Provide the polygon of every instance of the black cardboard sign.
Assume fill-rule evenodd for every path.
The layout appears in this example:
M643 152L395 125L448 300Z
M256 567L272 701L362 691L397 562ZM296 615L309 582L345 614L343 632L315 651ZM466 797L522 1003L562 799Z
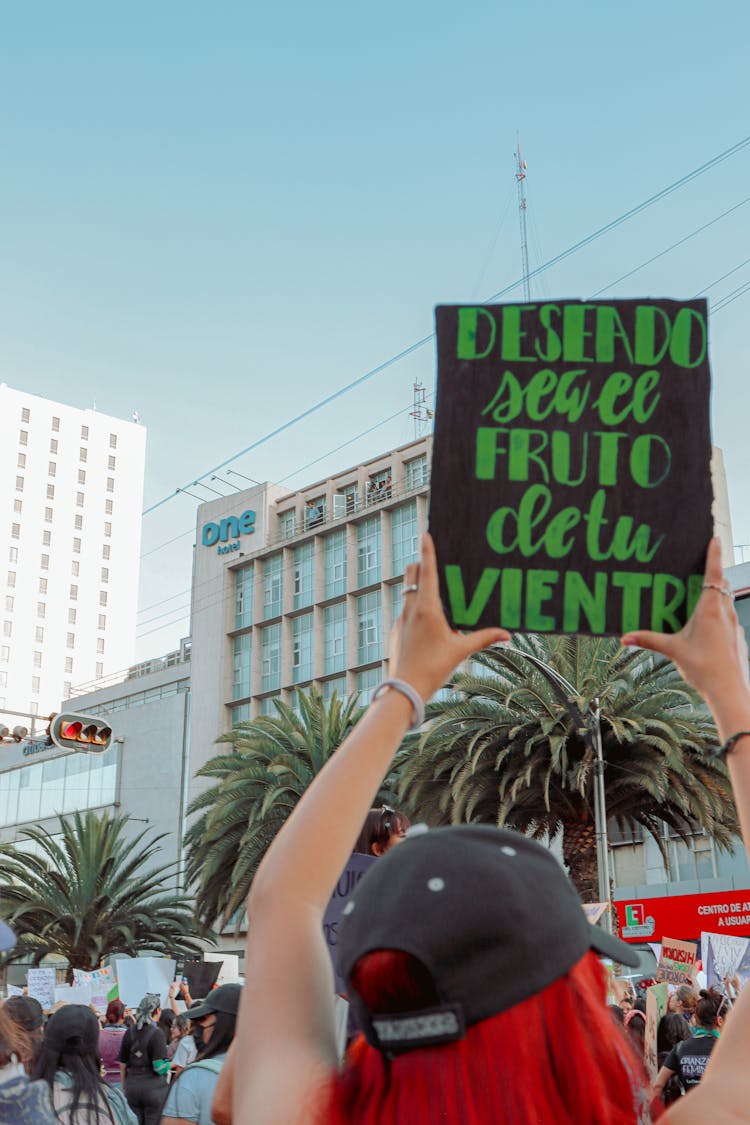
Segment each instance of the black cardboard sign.
M436 309L438 378L429 521L440 569L441 594L451 623L461 630L496 625L519 631L616 635L639 627L673 633L684 625L700 593L707 544L713 532L709 407L710 389L706 301L641 300L559 301L523 305L443 306Z

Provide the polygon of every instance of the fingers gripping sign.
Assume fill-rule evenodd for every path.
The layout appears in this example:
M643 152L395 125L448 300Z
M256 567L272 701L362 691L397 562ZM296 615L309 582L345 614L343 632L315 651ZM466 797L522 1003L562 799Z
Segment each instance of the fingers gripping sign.
M447 622L440 599L437 566L433 541L427 532L422 539L420 564L410 564L406 569L404 583L404 603L391 652L391 668L394 675L415 687L425 701L443 685L457 666L473 654L494 643L510 640L510 635L505 629L489 628L466 634L460 634L453 631Z
M673 635L644 631L628 633L622 637L622 644L643 647L663 655L674 663L685 680L697 689L708 703L718 696L746 686L748 679L748 655L744 633L739 624L729 585L722 573L720 541L714 537L709 544L702 594L691 617L681 631Z

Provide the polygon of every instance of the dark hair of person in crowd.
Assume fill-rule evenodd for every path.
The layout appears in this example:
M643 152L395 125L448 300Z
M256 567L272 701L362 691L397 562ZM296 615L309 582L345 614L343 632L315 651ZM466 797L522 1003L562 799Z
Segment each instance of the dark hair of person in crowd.
M189 1015L186 1013L180 1013L176 1018L175 1023L179 1031L180 1039L190 1032L191 1022Z
M235 1035L237 1015L229 1013L216 1011L215 1016L215 1023L208 1044L202 1048L197 1056L198 1060L208 1059L214 1056L226 1053Z
M98 1046L99 1023L92 1010L86 1006L69 1004L56 1011L47 1022L44 1036L30 1077L45 1081L53 1092L56 1072L65 1071L72 1080L72 1099L66 1111L74 1122L79 1104L86 1109L88 1122L111 1122L113 1118L108 1106L108 1087L101 1077L101 1062Z
M164 1032L167 1042L169 1042L172 1025L175 1019L175 1014L172 1010L162 1008L156 1025Z
M694 1016L695 1023L707 1030L714 1030L718 1025L718 1018L726 1016L728 1005L726 998L715 987L707 990L700 990L699 996L696 1006Z
M646 1017L642 1010L634 1005L631 1011L627 1013L624 1018L624 1024L626 1032L636 1053L642 1058L644 1048L646 1025Z
M0 1067L5 1067L16 1059L22 1063L26 1063L32 1055L32 1042L29 1034L20 1023L13 1020L6 1010L6 1004L0 1010Z
M372 808L368 813L353 850L356 853L378 856L385 854L397 841L404 838L410 826L410 821L405 814L385 804L378 808Z
M666 1056L676 1044L691 1037L691 1029L683 1016L675 1012L668 1012L661 1017L657 1029L657 1056Z
M107 1025L117 1025L122 1021L125 1013L125 1007L123 1002L118 999L113 999L108 1003L105 1017Z
M612 1003L608 1005L608 1009L616 1023L623 1026L625 1014L622 1008L617 1004Z

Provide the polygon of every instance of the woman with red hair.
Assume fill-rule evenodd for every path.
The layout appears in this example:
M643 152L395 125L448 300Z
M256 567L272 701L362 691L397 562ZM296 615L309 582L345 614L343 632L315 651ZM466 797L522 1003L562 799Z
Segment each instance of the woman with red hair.
M483 647L509 638L502 629L488 629L464 636L451 631L441 610L433 542L425 536L420 565L407 568L398 649L391 655L391 673L357 727L314 781L270 847L256 875L248 900L249 930L246 970L233 1062L221 1089L222 1121L231 1084L234 1125L457 1123L464 1125L635 1125L649 1121L647 1084L639 1062L606 1008L604 976L596 952L632 964L630 948L586 921L577 896L551 852L518 833L471 825L434 830L410 837L371 866L345 907L340 933L339 964L364 1034L351 1047L343 1071L337 1069L332 968L322 933L323 913L364 818L407 730L422 725L425 701L444 684L456 666ZM747 654L721 568L718 542L710 544L704 592L688 625L676 637L637 632L622 640L654 649L673 660L711 705L721 733L744 832L750 828L750 699ZM666 1113L670 1125L750 1123L744 1074L750 1041L750 989L740 998L700 1087Z

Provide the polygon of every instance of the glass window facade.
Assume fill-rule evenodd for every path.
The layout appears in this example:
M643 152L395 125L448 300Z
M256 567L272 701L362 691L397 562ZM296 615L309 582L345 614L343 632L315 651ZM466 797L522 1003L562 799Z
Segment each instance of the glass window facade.
M277 624L262 629L261 657L262 661L262 674L261 691L281 690L281 623Z
M308 613L295 618L292 622L292 679L294 683L301 683L312 679L313 673L313 613Z
M235 629L243 628L253 624L253 600L254 568L251 564L237 571L235 575Z
M391 586L391 628L402 612L403 604L403 584L399 583Z
M297 609L312 605L314 598L314 543L310 541L301 545L294 549L293 560L293 608Z
M296 534L296 513L295 509L290 509L279 514L279 533L281 539L285 539L290 538Z
M427 458L425 453L405 463L407 489L414 489L422 486L427 483Z
M330 606L326 607L324 611L324 673L328 674L345 670L347 663L347 602L340 602Z
M0 774L0 825L4 826L38 820L64 813L112 804L117 796L117 777L120 747L114 744L106 753L94 755L76 753L52 758Z
M259 706L259 715L264 716L268 716L272 718L278 718L278 712L274 703L279 699L279 696L273 696L261 700Z
M231 708L232 726L234 726L241 722L249 721L252 717L251 712L251 705L247 703L245 704Z
M376 516L360 522L357 527L358 588L381 581L381 538L380 517Z
M392 555L392 567L394 576L403 574L407 564L418 561L419 550L417 510L416 499L392 511L391 518Z
M358 638L357 659L359 664L368 663L382 659L382 630L381 591L377 590L357 598L357 612Z
M324 681L321 686L322 694L325 701L328 703L336 692L341 699L346 698L347 692L347 681L346 676L342 676L326 681Z
M359 673L357 677L357 689L360 693L359 704L363 706L369 704L373 693L381 681L381 672L379 668L374 668Z
M246 633L234 638L232 699L238 699L248 697L251 693L251 667L252 633Z
M280 615L282 611L283 591L283 555L280 553L264 559L263 572L264 618L266 619Z
M324 563L325 569L325 599L341 595L346 592L347 576L347 545L346 530L341 530L325 537Z

